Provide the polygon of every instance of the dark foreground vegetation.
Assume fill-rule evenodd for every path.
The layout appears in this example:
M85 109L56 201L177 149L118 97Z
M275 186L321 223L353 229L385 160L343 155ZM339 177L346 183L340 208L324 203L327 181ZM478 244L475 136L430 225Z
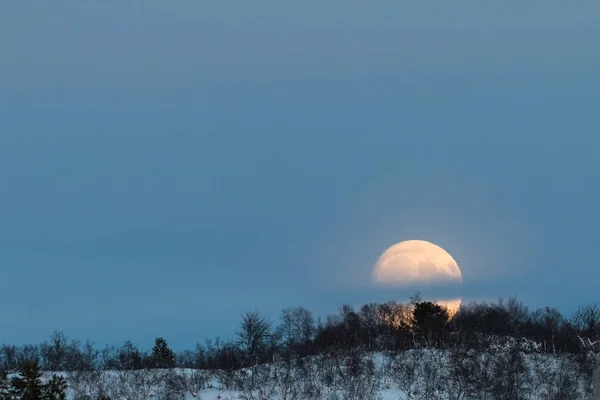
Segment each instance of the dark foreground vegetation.
M581 306L572 316L564 316L555 309L547 308L531 311L515 298L495 303L474 303L463 306L451 321L445 309L433 303L421 301L417 294L410 303L367 304L357 310L345 305L324 320L316 319L309 310L300 307L284 309L276 325L255 311L244 314L234 340L224 341L217 338L176 354L160 336L150 351L139 348L129 341L119 347L109 346L99 349L91 342L81 343L58 331L47 341L38 345L13 346L6 343L0 347L0 399L64 399L67 382L75 399L176 399L190 394L196 397L204 389L213 386L242 393L245 399L376 399L381 390L395 390L406 399L546 399L567 400L590 397L592 388L594 357L588 352L600 335L600 303ZM59 372L63 374L42 376L40 370Z

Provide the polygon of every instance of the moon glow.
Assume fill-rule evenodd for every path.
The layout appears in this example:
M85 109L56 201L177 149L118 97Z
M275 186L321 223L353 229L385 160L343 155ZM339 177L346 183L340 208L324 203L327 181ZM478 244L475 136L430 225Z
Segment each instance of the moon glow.
M395 286L399 286L423 283L437 283L462 282L462 274L456 262L448 252L433 243L421 240L411 240L398 243L385 250L378 260L373 271L373 281L377 284Z

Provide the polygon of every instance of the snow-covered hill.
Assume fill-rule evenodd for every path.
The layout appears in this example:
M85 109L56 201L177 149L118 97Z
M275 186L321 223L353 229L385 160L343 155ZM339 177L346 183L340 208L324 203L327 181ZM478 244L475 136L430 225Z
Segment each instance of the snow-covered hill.
M99 399L102 394L111 399L146 400L163 399L242 400L364 400L404 400L435 399L445 400L478 399L546 399L565 400L590 398L589 362L572 355L554 355L542 354L513 345L497 346L481 352L470 350L459 351L424 349L393 353L336 353L274 363L236 371L203 371L191 369L116 371L88 371L60 373L70 384L68 399Z

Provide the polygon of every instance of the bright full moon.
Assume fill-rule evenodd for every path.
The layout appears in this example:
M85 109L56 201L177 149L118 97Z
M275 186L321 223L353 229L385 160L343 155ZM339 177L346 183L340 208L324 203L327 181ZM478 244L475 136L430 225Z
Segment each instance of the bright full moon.
M462 283L462 274L456 262L449 253L437 245L421 240L410 240L398 243L388 248L379 258L374 268L373 275L374 283L382 285L398 286L425 283ZM449 300L434 300L433 302L447 309L450 318L454 317L462 302L461 298Z
M421 240L410 240L398 243L388 248L379 258L374 268L373 275L373 281L378 284L395 286L422 283L462 282L462 274L456 262L449 253L437 245Z

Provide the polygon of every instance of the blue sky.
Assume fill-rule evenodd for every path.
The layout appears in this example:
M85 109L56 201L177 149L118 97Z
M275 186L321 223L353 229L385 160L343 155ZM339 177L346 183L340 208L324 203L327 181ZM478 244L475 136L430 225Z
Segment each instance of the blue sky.
M98 1L9 2L3 5L0 20L0 240L2 341L18 344L40 342L56 330L101 344L130 340L149 347L156 336L164 336L177 348L190 348L209 337L232 335L243 311L258 309L274 320L283 306L303 305L324 316L346 301L357 306L369 301L406 300L417 289L430 296L454 294L443 288L377 289L368 282L373 263L387 246L405 239L428 239L450 251L463 271L461 294L465 299L488 300L515 295L533 308L549 305L568 313L577 305L598 300L596 283L600 280L596 247L600 212L600 166L598 129L600 6L597 2L502 2L495 5L478 2L329 2L135 1Z

